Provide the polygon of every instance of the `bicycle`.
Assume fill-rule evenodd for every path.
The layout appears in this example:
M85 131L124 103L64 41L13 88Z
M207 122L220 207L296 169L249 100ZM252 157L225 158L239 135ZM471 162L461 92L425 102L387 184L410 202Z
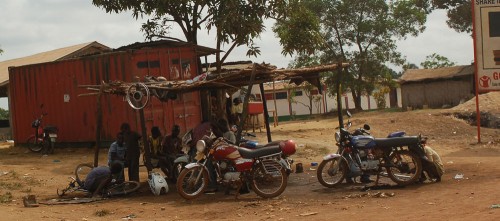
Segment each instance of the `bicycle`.
M60 198L68 193L77 192L81 192L87 195L92 194L84 188L85 179L90 172L94 168L91 164L87 163L83 163L76 166L74 173L76 177L70 177L70 182L67 187L60 191L57 188L57 193ZM101 194L104 198L110 197L126 195L132 193L136 191L140 188L140 183L136 181L126 181L119 183L114 183L104 188Z

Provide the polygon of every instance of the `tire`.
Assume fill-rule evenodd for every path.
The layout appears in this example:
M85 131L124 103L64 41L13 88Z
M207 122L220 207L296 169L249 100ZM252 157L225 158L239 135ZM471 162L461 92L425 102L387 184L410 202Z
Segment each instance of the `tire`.
M77 166L75 170L75 179L79 186L83 187L84 185L85 179L86 177L94 167L93 166L92 164L88 163L82 163Z
M288 177L286 174L286 170L277 162L275 164L267 163L259 165L252 173L251 187L254 192L261 197L266 198L272 198L281 195L284 191L287 185Z
M414 153L407 150L403 150L401 151L397 151L392 153L389 158L390 160L389 164L395 166L386 167L389 178L396 183L401 186L405 186L413 183L417 181L420 177L422 170L422 164L420 158Z
M140 188L140 183L136 181L126 181L121 183L112 185L110 187L106 188L105 194L109 197L116 196L126 195L136 191Z
M181 172L182 172L186 165L186 163L175 163L172 169L173 170L172 173L172 180L173 182L177 182L178 178L179 177Z
M198 197L203 194L208 185L209 178L207 170L201 166L195 166L195 167L183 169L178 178L176 184L177 192L184 198L190 200Z
M36 140L36 139L35 135L31 135L26 141L27 144L30 151L34 152L38 152L42 151L43 147L43 143L38 143Z
M317 176L319 183L326 187L332 188L340 184L345 178L349 170L347 163L341 156L336 158L329 159L327 160L323 160L320 164L317 171Z

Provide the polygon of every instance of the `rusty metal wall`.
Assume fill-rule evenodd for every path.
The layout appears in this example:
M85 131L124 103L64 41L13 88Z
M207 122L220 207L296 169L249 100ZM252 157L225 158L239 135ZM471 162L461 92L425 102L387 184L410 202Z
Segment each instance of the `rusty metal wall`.
M163 76L169 80L190 79L197 75L196 56L192 47L185 48L157 48L145 50L132 50L124 52L116 52L70 60L53 62L10 68L9 73L10 95L10 109L12 116L13 139L18 143L24 143L29 136L35 132L30 123L43 112L49 113L43 118L43 125L53 125L59 127L58 142L95 142L97 96L77 96L91 92L85 88L79 88L78 85L96 85L103 81L121 80L127 82L135 82L135 75L142 80L144 76ZM164 134L169 134L174 123L180 125L182 131L192 128L201 122L201 112L199 92L190 92L178 96L176 100L161 102L154 97L144 109L148 134L152 125L159 126ZM103 114L103 140L113 140L122 122L129 122L133 130L140 131L140 124L137 111L131 108L123 97L114 95L105 94L101 98ZM40 110L41 104L45 106Z

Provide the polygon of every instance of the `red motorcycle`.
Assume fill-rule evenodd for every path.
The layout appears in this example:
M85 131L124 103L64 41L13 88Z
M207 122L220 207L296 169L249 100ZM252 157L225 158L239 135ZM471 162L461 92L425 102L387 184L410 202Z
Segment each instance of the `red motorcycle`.
M54 145L56 141L58 129L54 126L50 126L42 127L42 121L43 117L47 115L47 113L43 113L33 121L31 126L35 129L35 133L31 135L27 138L26 143L28 144L28 148L33 152L41 152L45 154L53 153L54 149ZM42 109L43 107L43 103L40 107Z
M227 140L222 137L217 138L212 134L198 141L196 145L197 153L196 157L197 162L188 164L180 174L176 185L178 193L185 199L193 199L203 194L209 183L209 171L207 167L208 162L212 163L215 169L218 184L224 186L229 189L236 189L236 198L242 186L248 182L255 193L264 198L270 198L278 196L283 193L287 185L287 175L286 170L280 163L281 154L288 156L294 154L296 150L296 145L294 141L290 140L280 142L279 145L264 147L257 149L242 148L232 144Z

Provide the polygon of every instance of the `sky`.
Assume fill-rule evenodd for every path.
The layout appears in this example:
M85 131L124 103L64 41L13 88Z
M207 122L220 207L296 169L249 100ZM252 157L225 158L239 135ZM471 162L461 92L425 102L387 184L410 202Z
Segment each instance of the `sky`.
M144 36L140 29L141 25L146 19L133 19L131 12L115 13L110 14L92 4L92 0L0 0L0 47L4 52L0 57L0 61L8 60L82 43L96 41L112 48L116 48L133 43L144 41ZM407 61L418 65L425 60L426 56L436 53L447 58L458 65L470 64L473 60L473 40L468 34L455 32L446 25L446 11L440 10L434 12L428 16L425 31L417 37L410 37L398 41L398 50L406 57ZM269 20L266 24L266 31L254 42L261 48L261 56L250 58L246 56L246 48L241 47L234 50L226 61L234 61L251 60L258 63L264 62L272 64L284 69L293 58L289 56L285 58L281 53L282 49L277 38L271 30L273 22ZM201 31L199 38L199 45L210 47L215 47L215 38ZM183 39L182 33L177 30L173 30L170 36ZM6 98L0 98L0 108L8 109ZM213 63L215 56L208 61Z

